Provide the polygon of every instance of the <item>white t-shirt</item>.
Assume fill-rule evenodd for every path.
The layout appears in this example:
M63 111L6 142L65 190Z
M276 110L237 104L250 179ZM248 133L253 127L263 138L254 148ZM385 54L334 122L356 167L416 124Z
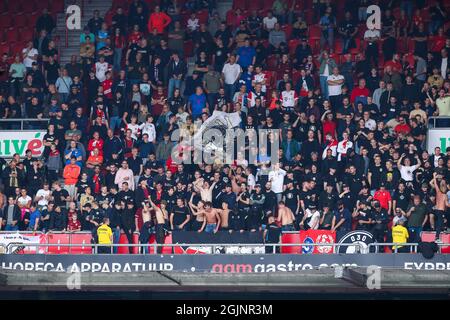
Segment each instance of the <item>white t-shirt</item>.
M295 106L298 100L298 97L295 91L293 90L289 90L291 91L283 91L281 94L281 98L282 106L286 108L288 107L292 107L291 108Z
M24 197L22 196L17 199L17 201L19 205L23 206L27 204L28 204L28 202L32 200L30 196L26 195L26 197Z
M149 123L145 122L146 123L141 124L139 128L141 131L142 135L144 134L148 134L149 140L149 142L154 142L156 138L156 132L155 127L153 123Z
M342 93L342 84L340 85L328 85L328 88L329 96L334 96L341 95ZM336 75L332 74L328 76L327 81L333 81L344 80L344 77L341 75Z
M32 63L36 61L37 60L30 59L38 55L38 53L37 49L33 48L28 52L28 53L23 62L26 68L30 68L32 67ZM28 49L26 48L22 50L22 54L24 54L26 53Z
M254 74L253 79L254 82L255 80L255 83L261 83L266 80L266 74L262 72L258 74ZM262 84L261 86L261 90L262 92L266 92L267 86L266 88L266 84Z
M274 15L272 18L264 17L263 19L263 23L269 31L273 29L274 29L274 27L277 22L277 19Z
M406 166L402 165L400 169L399 169L401 176L402 179L406 181L413 181L413 175L414 171L419 167L417 165L413 166Z
M445 80L446 78L447 71L448 65L448 57L446 58L442 58L441 67L441 75Z
M316 209L313 213L310 209L306 209L305 211L306 215L306 218L311 218L309 222L308 223L309 227L313 230L317 230L319 228L320 212L317 210Z
M36 194L36 198L40 200L38 200L38 205L43 206L47 206L48 204L48 199L45 198L48 197L50 195L51 191L49 190L40 189ZM42 200L41 198L42 196Z
M283 191L284 176L286 175L286 171L282 169L277 169L279 170L274 170L270 171L268 177L271 182L272 186L271 190L275 193L282 193Z
M96 71L96 76L99 81L102 82L106 79L106 77L105 75L108 70L108 63L106 62L102 63L98 62L97 61L95 65Z
M224 66L222 71L224 75L225 84L234 84L238 79L239 75L242 71L242 70L239 64L235 63L234 64L226 63Z
M377 37L380 38L380 30L376 29L371 30L369 29L365 31L364 35L364 39ZM369 44L371 44L370 42Z
M375 120L371 119L368 119L365 123L365 128L367 128L372 131L374 131L376 129L376 125L377 125Z

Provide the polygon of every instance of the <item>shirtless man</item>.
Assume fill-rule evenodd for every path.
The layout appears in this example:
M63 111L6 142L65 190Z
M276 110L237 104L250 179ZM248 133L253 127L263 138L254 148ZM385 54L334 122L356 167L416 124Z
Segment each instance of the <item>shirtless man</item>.
M229 229L229 216L231 211L228 207L228 203L226 202L222 202L222 208L221 210L217 209L218 213L219 212L221 220L221 224L220 228L223 230L228 231Z
M433 174L433 178L430 184L435 189L436 193L436 202L435 209L432 216L434 218L430 220L431 225L435 227L436 233L435 240L439 242L439 237L442 230L444 226L445 213L448 207L450 207L448 200L447 193L447 187L446 182L443 178L438 182L437 178L437 174L435 171Z
M193 221L192 226L191 226L194 231L197 230L198 232L202 232L200 231L203 225L205 219L204 218L205 213L204 210L204 204L203 200L201 200L197 203L196 207L193 203L193 198L195 194L196 193L192 193L190 200L188 204L191 210L193 215L197 218Z
M161 207L157 207L152 201L149 196L149 201L151 206L155 213L156 226L155 230L156 236L156 242L159 244L163 244L165 239L165 235L167 227L168 219L168 212L166 209L167 204L165 200L161 201L160 206ZM157 253L161 253L162 251L162 247L158 245L157 252Z
M295 231L294 223L295 219L295 217L292 211L292 210L285 206L285 203L281 200L278 205L278 214L277 221L281 223L282 227L282 231Z
M218 209L211 208L211 202L206 202L204 206L205 208L204 212L205 218L201 230L198 231L201 232L204 230L207 233L217 233L218 230L220 226L221 220L220 214Z

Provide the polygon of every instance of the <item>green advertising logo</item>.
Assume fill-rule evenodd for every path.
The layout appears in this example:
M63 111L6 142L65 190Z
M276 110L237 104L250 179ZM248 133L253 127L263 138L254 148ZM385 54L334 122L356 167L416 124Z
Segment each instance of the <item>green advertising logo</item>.
M2 138L0 141L0 156L7 157L12 157L17 152L20 156L24 155L26 150L31 150L33 156L39 156L41 153L41 149L43 145L42 138L40 140L41 133L39 132L34 135L34 138L30 139L26 139Z

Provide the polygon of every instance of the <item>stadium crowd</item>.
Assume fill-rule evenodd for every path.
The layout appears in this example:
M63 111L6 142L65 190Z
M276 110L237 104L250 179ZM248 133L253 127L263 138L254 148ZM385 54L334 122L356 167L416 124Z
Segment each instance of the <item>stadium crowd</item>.
M381 29L366 28L368 1L326 1L275 0L262 10L249 10L250 2L236 0L225 21L220 18L213 1L161 1L159 6L133 0L129 6L117 5L109 19L104 19L96 12L80 36L80 52L65 66L59 65L60 55L52 38L55 23L46 11L36 24L36 36L21 53L11 57L4 52L0 64L0 119L49 118L42 156L34 157L30 149L22 159L17 153L10 161L0 158L2 230L63 231L95 230L105 222L111 226L115 244L122 230L131 242L133 231L140 231L140 242L147 242L151 233L155 233L159 244L172 229L214 233L219 232L266 231L266 238L276 242L280 231L323 229L336 231L338 239L353 229L371 231L380 243L394 236L418 242L421 230L436 230L436 237L449 226L450 172L450 148L429 154L425 147L427 127L430 117L450 116L449 38L448 7L439 1L378 1L382 12ZM280 138L279 163L270 163L270 150L260 149L255 163L248 162L249 148L241 150L232 164L177 164L170 152L184 136L194 134L215 110L239 113L243 130L277 130ZM18 129L17 123L0 122L2 129ZM28 128L39 129L41 124L30 122ZM181 131L179 140L173 139L173 132ZM398 225L408 228L396 232ZM195 14L207 11L206 17Z

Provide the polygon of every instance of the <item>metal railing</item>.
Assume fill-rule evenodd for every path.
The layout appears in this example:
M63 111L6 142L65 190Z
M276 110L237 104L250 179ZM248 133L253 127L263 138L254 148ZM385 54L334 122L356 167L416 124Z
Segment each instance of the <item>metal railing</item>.
M107 244L76 244L56 243L52 244L44 243L12 243L5 245L0 243L0 246L6 250L5 252L9 252L10 247L44 247L48 249L50 247L68 248L75 247L92 247L92 254L98 254L98 247L118 248L122 247L141 248L145 247L153 249L153 253L147 253L143 250L140 254L164 254L157 249L161 247L161 251L165 248L172 248L170 255L182 255L186 254L184 249L181 253L174 252L173 248L189 247L204 248L211 248L211 253L206 253L200 250L198 250L191 254L208 254L212 255L223 254L227 254L222 252L218 253L216 249L227 247L245 247L250 248L261 247L274 249L278 247L282 248L291 247L332 247L334 255L340 253L335 251L337 247L355 247L360 250L350 254L357 254L363 251L371 252L370 248L377 248L376 253L384 253L378 249L386 247L384 246L394 247L393 253L398 253L398 246L408 246L415 249L409 253L416 254L419 243L392 243L376 243L368 244L367 246L359 243L325 243L318 243L272 244L245 243L221 244L182 244L178 243L174 244ZM439 248L446 247L450 247L450 243L437 243ZM250 253L235 253L238 255L247 255ZM293 252L292 254L301 254L301 252ZM26 253L30 255L35 253ZM276 253L280 254L284 253Z
M21 118L19 119L0 119L0 129L3 130L19 130L23 131L26 130L34 130L47 129L50 119L48 118L35 119L29 118ZM39 126L39 128L30 128L30 123L39 123L44 124ZM17 124L20 123L20 126L16 126L15 124ZM4 126L3 123L7 123Z
M450 116L433 116L428 118L428 128L449 128L450 126Z

